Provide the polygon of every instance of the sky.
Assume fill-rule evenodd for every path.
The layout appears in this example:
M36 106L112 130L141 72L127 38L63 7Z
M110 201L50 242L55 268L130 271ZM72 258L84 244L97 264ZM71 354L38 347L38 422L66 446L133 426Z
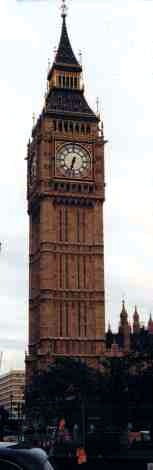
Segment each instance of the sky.
M130 320L136 303L144 324L153 310L152 280L153 274L153 126L153 0L67 0L69 11L67 21L68 29L73 49L76 55L82 50L85 88L85 93L90 105L96 112L96 98L99 97L99 105L104 127L105 137L108 141L105 148L105 165L106 199L104 210L105 275L106 299L106 325L110 320L114 332L118 325L121 303L124 297ZM38 117L43 106L48 66L48 57L52 63L54 48L58 45L61 29L60 0L1 0L0 29L0 55L1 59L0 84L0 127L1 131L0 174L0 238L2 245L0 256L0 349L3 353L1 372L11 369L24 367L24 356L28 340L28 223L26 193L26 150L32 127L32 117L33 111Z

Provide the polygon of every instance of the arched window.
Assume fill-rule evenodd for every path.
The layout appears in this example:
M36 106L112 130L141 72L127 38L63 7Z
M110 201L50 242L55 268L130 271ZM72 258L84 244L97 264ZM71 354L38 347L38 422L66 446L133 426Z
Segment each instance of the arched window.
M59 131L62 132L63 128L62 121L59 121L58 126Z
M66 121L64 121L64 128L65 132L68 132L68 122Z
M85 132L85 128L83 124L82 124L81 128L81 132L84 136Z
M54 120L53 123L53 128L55 132L56 130L56 120Z
M59 75L59 87L63 86L62 85L61 75Z
M70 80L71 86L72 89L73 87L73 77L72 75Z
M63 76L63 87L65 87L65 76Z
M69 88L69 76L67 76L66 79L66 87Z
M77 88L77 77L75 77L74 80L74 88Z
M77 123L75 127L75 132L78 133L79 133L79 125Z
M73 132L73 122L70 122L70 132L74 133Z
M89 135L91 131L90 126L87 126L86 131L87 135Z

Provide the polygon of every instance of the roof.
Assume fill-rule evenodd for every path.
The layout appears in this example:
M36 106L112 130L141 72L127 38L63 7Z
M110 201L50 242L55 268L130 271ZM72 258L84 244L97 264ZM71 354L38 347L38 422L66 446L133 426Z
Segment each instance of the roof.
M55 58L55 63L58 64L70 64L79 67L80 70L80 65L77 60L72 49L68 34L67 29L65 16L63 16L63 19L62 28L60 40L57 52Z
M63 116L70 115L76 116L78 119L80 114L82 119L87 117L93 121L97 122L98 118L97 117L88 104L83 94L83 91L79 90L69 89L55 88L51 89L46 100L46 105L45 112L52 114Z

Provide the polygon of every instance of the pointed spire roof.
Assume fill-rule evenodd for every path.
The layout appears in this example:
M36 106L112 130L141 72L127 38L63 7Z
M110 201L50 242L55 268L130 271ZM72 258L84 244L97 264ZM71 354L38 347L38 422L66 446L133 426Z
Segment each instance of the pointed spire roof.
M133 316L133 320L135 321L139 321L139 315L136 304L135 307L135 308Z
M122 300L122 308L120 316L121 320L126 320L127 321L128 316L127 311L125 307L125 302L126 301Z
M67 30L66 21L66 16L64 13L62 16L63 19L62 28L60 40L57 52L55 57L55 61L54 61L56 65L58 64L71 65L81 68L79 63L76 58L72 49L68 34Z
M149 333L153 333L153 321L151 313L150 314L150 315L148 323L148 331Z

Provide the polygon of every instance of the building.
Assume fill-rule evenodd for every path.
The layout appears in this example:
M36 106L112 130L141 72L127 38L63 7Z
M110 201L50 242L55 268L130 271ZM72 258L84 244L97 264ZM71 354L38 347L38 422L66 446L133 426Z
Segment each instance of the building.
M9 416L13 418L20 418L21 416L22 411L24 403L24 398L25 376L25 372L22 370L13 370L3 375L0 375L0 406L4 406L5 409L9 412Z
M104 144L103 125L100 121L100 117L91 110L84 96L84 86L82 82L82 67L73 52L68 35L66 21L66 6L63 0L62 5L62 27L60 40L56 55L47 77L47 93L43 110L33 128L32 135L28 145L27 166L27 194L30 231L29 236L30 245L29 260L29 348L26 360L26 369L28 378L35 371L46 367L49 362L58 356L76 356L85 358L92 366L103 352L103 340L105 332L104 264L103 213L103 205L105 197L104 170Z
M133 314L132 322L130 323L127 310L125 305L125 301L122 301L122 307L120 315L120 320L118 330L114 334L111 329L111 325L110 324L106 333L106 347L105 356L116 356L121 357L126 355L130 353L153 353L153 320L151 315L150 315L147 326L145 328L141 321L141 317L138 311L137 306L135 306Z

